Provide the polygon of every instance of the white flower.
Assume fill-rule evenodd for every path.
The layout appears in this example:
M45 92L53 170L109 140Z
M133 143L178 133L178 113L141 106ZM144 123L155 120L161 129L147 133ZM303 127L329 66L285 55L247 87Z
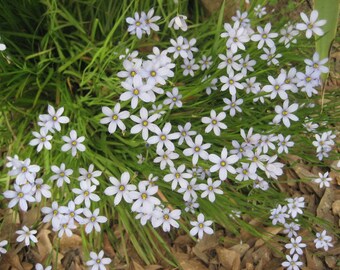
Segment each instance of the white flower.
M193 178L189 181L185 180L179 184L182 186L178 189L179 194L180 193L184 193L183 195L183 199L184 201L195 200L197 199L197 195L196 190L199 190L199 186L200 185L196 184L197 179L195 178Z
M195 213L195 209L198 208L199 208L199 203L195 201L197 200L195 199L191 199L187 201L185 201L185 211L188 212L190 211L193 215Z
M4 240L0 242L0 257L2 253L3 254L7 253L7 250L4 248L2 248L8 244L8 241L6 240Z
M320 27L326 24L326 20L319 20L318 22L318 12L317 10L313 10L311 13L310 18L308 18L306 14L302 12L301 11L300 15L304 23L298 23L296 26L297 29L301 31L306 31L306 38L311 38L313 33L319 36L321 36L325 33L324 32Z
M319 173L319 178L313 179L313 182L317 183L318 185L319 183L320 188L326 187L330 187L330 182L331 184L332 179L331 177L327 177L329 176L329 172L327 172L323 174L321 173Z
M288 154L288 148L289 148L294 146L294 142L290 141L291 137L291 135L289 135L285 137L281 134L279 134L277 138L278 138L278 144L279 148L278 149L278 153L280 154L284 152Z
M210 95L212 92L212 90L216 90L218 89L216 85L218 81L218 79L217 78L213 78L210 82L210 84L206 87L206 91L207 95ZM202 79L202 82L204 82L212 76L210 75L206 76Z
M242 161L242 167L236 169L237 175L235 178L236 180L241 181L246 181L250 179L255 180L257 177L256 170L257 168L253 166L249 166L251 165L248 163L243 163Z
M177 16L171 19L168 25L169 28L172 27L176 30L180 29L184 31L187 31L187 25L185 20L187 19L187 16L183 15L177 15Z
M167 122L164 126L162 130L157 126L154 131L155 135L148 138L147 143L152 144L157 144L157 151L161 150L162 149L164 145L170 151L174 151L176 146L170 141L176 139L180 136L179 135L175 133L170 134L172 126L170 122Z
M76 156L77 152L77 150L83 152L87 149L86 148L84 144L81 143L85 140L85 137L83 136L77 137L77 133L75 130L71 130L70 135L70 137L66 136L62 136L62 139L67 143L63 145L61 149L64 152L69 151L71 148L72 156Z
M241 65L237 62L240 60L241 56L240 54L235 55L229 50L227 50L226 55L222 54L217 55L219 56L219 58L223 61L218 65L218 69L221 69L226 68L227 74L228 74L232 71L240 71L241 69Z
M59 209L59 213L66 215L67 219L68 222L73 223L76 221L81 224L83 221L83 217L80 215L82 214L84 209L82 208L80 208L76 209L76 203L75 205L74 201L70 201L69 200L67 208L66 206L60 206Z
M115 195L114 201L114 205L118 205L123 197L127 203L132 203L133 201L131 197L130 196L130 192L136 190L136 186L131 184L128 184L130 179L130 175L128 172L124 172L121 176L121 180L120 181L118 180L114 177L110 177L109 179L112 184L112 186L107 187L104 191L104 192L107 196L111 196Z
M328 58L325 58L321 60L320 59L318 52L316 52L313 54L313 58L312 60L308 59L306 59L303 61L315 71L322 73L327 73L329 72L329 68L323 64L325 64L328 62Z
M208 198L210 202L214 202L215 200L215 193L218 194L223 194L223 190L217 188L221 185L222 181L218 180L213 182L211 177L207 179L207 184L200 184L199 187L203 192L201 195L202 198L204 198L208 196Z
M186 59L188 56L187 52L188 46L189 45L184 43L184 38L181 36L179 36L176 41L172 39L170 39L170 43L172 44L172 47L170 47L166 50L170 53L173 53L174 60L175 59L179 56L180 56L184 59Z
M286 91L290 89L290 85L286 84L285 82L286 78L286 74L284 73L280 73L280 74L275 80L272 76L268 76L268 79L271 84L272 85L265 85L262 90L268 93L271 93L270 97L271 99L275 99L278 94L281 99L286 100L288 97Z
M42 149L44 147L49 150L53 147L49 141L53 138L52 137L51 135L47 135L47 131L45 128L41 128L40 131L40 133L38 132L33 131L32 133L36 138L31 140L28 145L35 146L37 145L37 152L40 152Z
M188 145L188 141L192 141L191 135L192 137L198 133L195 131L190 130L191 128L191 124L192 123L188 122L183 126L179 125L178 126L179 133L178 131L179 138L178 143L180 145L182 145L183 141L185 140L185 141Z
M150 95L149 91L152 89L153 85L151 84L144 84L140 75L135 75L132 80L128 80L121 83L122 87L127 90L127 91L121 94L120 96L120 100L122 101L126 101L131 99L131 108L134 109L136 108L138 104L138 100L141 99L142 101L147 103L152 101L151 95ZM102 113L106 114L104 111Z
M99 210L98 208L91 212L91 210L87 208L86 207L83 211L83 213L85 217L83 220L82 224L85 225L86 225L85 230L85 231L88 235L91 231L92 233L93 228L98 232L102 231L101 230L99 223L105 223L107 220L108 219L104 216L99 216Z
M280 30L281 38L279 39L279 43L284 43L285 47L288 48L290 47L291 43L297 43L297 41L295 38L299 33L299 31L294 28L294 26L288 23L288 24L284 26L285 27Z
M132 80L134 76L139 75L140 75L141 71L142 61L141 59L135 59L134 61L124 60L123 63L123 67L126 69L123 71L121 71L117 73L117 76L121 78L126 78L126 80Z
M156 114L149 116L149 112L146 108L142 107L140 110L140 117L133 115L130 116L131 120L135 122L136 123L138 123L132 127L130 132L133 134L140 133L138 132L142 131L142 136L143 140L147 140L149 136L149 130L153 132L155 131L156 127L156 126L153 122L158 119L158 115Z
M52 188L47 184L44 184L42 178L37 178L32 186L32 190L31 190L35 197L35 201L37 202L41 202L42 196L46 198L51 198L51 192L48 190Z
M199 64L201 65L201 69L202 71L206 69L209 69L211 66L213 62L210 60L212 60L212 56L208 56L208 57L204 55L203 55L201 59L200 61L199 59Z
M257 26L257 30L259 34L255 34L251 36L251 40L256 42L259 41L257 48L260 49L266 44L269 48L275 47L275 44L272 38L275 38L279 35L276 33L270 33L271 27L271 23L267 23L263 29L261 26Z
M285 228L286 229L282 232L288 235L286 236L290 238L292 237L296 237L298 236L297 231L301 230L300 229L300 226L297 224L293 222L289 223L287 223L283 224Z
M62 115L64 111L64 107L59 108L56 112L54 108L54 107L50 105L48 105L48 114L39 115L39 119L42 121L38 123L38 124L43 127L52 132L54 132L54 130L60 131L61 129L61 125L59 124L65 124L69 122L70 121L68 117Z
M168 208L161 209L158 207L153 214L152 219L152 225L155 229L156 228L162 225L162 228L164 232L169 232L171 228L171 226L177 228L179 228L179 224L176 220L180 219L181 212L182 211L177 209L173 210L172 211Z
M36 200L35 199L32 195L32 188L30 184L27 184L20 186L14 183L13 188L14 186L14 191L10 190L5 191L3 194L4 197L11 200L8 205L8 208L12 208L17 204L19 204L20 209L23 211L27 211L28 207L28 202L33 202Z
M220 157L215 154L210 154L209 157L209 161L210 161L215 164L210 168L210 172L214 172L219 171L219 178L222 180L226 180L229 172L234 175L236 172L235 168L230 165L236 163L239 159L240 158L236 155L232 155L228 157L228 150L224 147L221 152L221 156Z
M81 204L84 200L85 202L85 206L90 209L91 201L95 201L96 202L100 201L100 197L97 195L93 193L96 189L96 186L94 185L91 186L89 182L88 184L86 181L81 181L80 184L80 189L76 188L72 189L72 191L74 194L78 194L74 201L77 205Z
M16 240L18 242L25 242L25 245L28 246L30 245L30 241L37 243L38 241L35 235L37 232L37 230L30 230L27 226L23 226L22 229L23 230L17 230L16 233L17 234L19 235Z
M236 89L244 89L244 86L239 82L243 77L242 73L239 73L235 75L233 70L232 70L228 73L228 77L226 76L222 76L221 75L220 80L223 84L221 88L221 91L225 91L225 90L229 89L230 95L236 95Z
M137 163L139 164L143 164L144 160L145 162L145 156L144 158L142 154L139 154L136 156L138 160Z
M260 5L258 5L255 7L254 8L255 15L259 18L263 18L261 17L267 14L266 9L266 7L264 7L259 4Z
M125 119L129 118L130 114L128 111L120 111L121 107L119 102L114 107L113 111L108 107L104 106L103 108L102 106L102 112L107 116L103 118L100 121L101 124L109 124L108 130L111 134L115 132L117 127L118 126L123 132L126 128L126 127L122 120Z
M169 108L172 109L176 104L176 107L181 108L182 106L182 100L181 102L182 95L180 95L177 87L174 87L172 90L172 92L168 91L167 90L166 95L169 97L165 99L163 103L165 105L169 105Z
M158 186L153 186L149 185L147 186L143 184L139 183L138 187L138 191L132 191L131 190L130 195L132 199L136 200L133 204L131 208L132 211L136 211L141 208L142 208L146 211L152 210L155 205L159 205L161 203L159 199L154 196L152 196L158 192Z
M300 268L303 264L300 260L299 262L299 256L298 254L294 254L294 256L292 257L288 255L286 255L286 260L288 261L283 262L282 265L284 267L288 269L286 270L299 270Z
M184 64L181 65L181 68L183 68L183 75L185 76L189 75L193 77L194 75L194 71L199 69L199 65L195 63L195 59L184 58Z
M297 254L302 255L303 253L302 248L305 248L306 246L306 244L302 243L301 244L302 238L303 237L299 236L298 237L289 239L292 242L287 244L286 243L285 248L290 250L290 255L292 255L296 252Z
M246 43L250 40L248 30L251 28L246 28L240 25L240 21L236 21L232 27L229 23L225 23L224 26L226 32L222 33L220 37L227 38L228 38L226 42L226 47L231 49L229 50L234 54L239 50L237 49L244 50L245 50L245 46L244 43Z
M104 266L110 264L112 260L109 258L103 258L104 254L104 252L102 249L98 254L94 252L90 252L90 254L91 260L87 261L86 264L87 266L91 267L91 270L104 270L107 268Z
M149 174L148 178L149 179L145 180L139 182L145 185L152 185L150 186L157 185L155 184L157 180L158 182L159 177L157 176L152 175L154 174Z
M70 184L70 181L69 176L72 175L73 171L72 169L65 169L65 164L63 163L61 163L60 167L58 167L54 165L51 166L51 169L55 174L50 177L50 180L55 181L53 180L57 180L57 186L60 187L62 186L64 182Z
M270 66L271 64L276 65L280 64L279 63L278 58L280 58L283 56L280 53L276 54L276 47L271 47L270 49L266 48L263 48L263 50L265 53L260 56L261 59L267 62L267 65Z
M207 151L204 151L211 147L211 144L209 143L203 144L203 138L200 134L195 137L195 141L188 141L187 143L189 147L183 151L183 154L186 156L192 156L192 161L193 165L196 165L198 161L199 156L200 157L204 160L207 160L209 157L209 155Z
M41 212L46 215L42 221L44 223L50 222L51 221L53 228L58 228L60 224L62 216L62 215L60 212L59 206L57 202L55 200L50 207L42 207Z
M35 265L35 270L52 270L52 266L47 266L45 269L44 266L42 264L38 263Z
M161 170L164 170L167 164L169 167L173 167L174 166L173 159L178 159L179 155L179 154L169 150L164 151L163 149L158 149L156 152L158 156L152 161L155 163L160 163L160 166Z
M319 125L310 121L309 122L307 118L306 120L308 121L302 125L306 128L306 130L309 132L315 132L316 130L319 126Z
M217 115L215 110L211 110L210 115L210 117L202 117L201 121L205 124L209 124L208 125L205 129L205 132L208 133L212 130L213 130L215 135L219 137L221 133L220 129L227 129L227 125L221 122L221 121L225 119L226 115L226 113L225 112L221 112L218 114Z
M16 164L20 166L21 166L22 162L21 160L20 162L18 155L14 155L14 157L7 156L6 159L9 161L6 163L6 167L8 168L12 168L13 170L16 169Z
M333 244L331 243L332 239L332 237L327 235L327 231L325 230L320 233L316 233L316 239L314 240L315 246L318 249L322 248L326 251L328 251L329 247L333 247Z
M128 32L129 32L132 34L136 34L137 38L140 39L142 38L143 33L145 26L145 17L141 16L140 15L137 11L136 13L135 11L134 18L130 17L127 17L126 20L127 23L130 24L128 28Z
M7 47L6 46L4 43L0 43L0 51L5 51Z
M150 32L151 29L155 31L159 31L159 26L154 23L159 20L162 17L158 16L153 16L154 14L154 9L152 8L148 11L147 15L143 10L141 13L141 18L144 18L141 20L145 23L144 24L143 30L149 35L150 35L151 31Z
M289 216L286 212L287 212L287 206L284 206L278 205L278 207L274 209L271 210L271 216L269 218L272 220L272 224L275 225L279 222L279 223L284 224L286 223L285 220L290 217Z
M261 135L261 137L259 143L258 148L260 148L263 153L267 153L269 150L270 149L275 150L275 147L274 142L276 142L278 137L273 134L268 134L270 135Z
M265 163L265 167L264 171L265 171L267 177L270 178L277 179L277 176L279 176L283 174L282 166L283 168L284 166L284 164L279 162L273 162L277 160L277 155L274 155L268 159L266 165Z
M84 168L79 168L79 171L80 175L78 178L79 181L86 181L89 185L92 181L93 184L98 185L99 185L99 181L95 178L101 176L102 172L97 170L95 172L94 169L94 165L92 164L91 163L89 167L87 170Z
M184 179L188 179L192 177L193 176L189 173L184 172L185 170L185 165L183 164L176 169L176 168L172 166L170 167L170 171L171 173L164 176L164 181L167 182L172 182L171 186L172 190L175 190L178 184L178 183L182 186L186 180Z
M149 61L144 61L143 63L143 67L140 73L142 78L146 79L147 81L147 85L151 86L151 88L156 85L158 85L156 84L165 85L168 78L169 77L173 77L174 75L173 71L169 68L170 66L161 66L161 62L156 59L155 60ZM171 68L175 66L171 64ZM156 98L152 98L153 101Z
M213 234L213 229L209 227L211 226L213 222L209 220L205 220L204 214L200 213L197 218L197 221L190 221L190 223L193 227L190 231L190 235L195 236L197 233L199 239L202 239L204 233L209 234Z
M22 161L18 161L12 160L14 165L12 168L12 170L8 172L8 175L12 176L16 176L16 184L21 185L25 184L28 182L33 183L37 173L40 171L40 166L36 165L30 165L31 161L30 158L25 159L27 160Z
M198 52L198 48L193 46L195 45L197 40L194 38L190 39L190 41L188 41L185 37L184 39L184 43L188 45L187 53L188 55L188 59L193 59L193 54L194 52Z
M73 223L75 222L70 221L70 220L67 216L63 216L61 219L61 220L58 227L53 227L53 231L58 232L58 237L61 238L65 233L67 237L71 237L73 234L72 230L76 229L78 227Z
M248 71L253 72L254 70L253 66L255 66L256 62L257 61L253 60L250 59L250 55L248 54L245 58L241 58L239 61L239 63L241 67L241 73L245 76L247 75Z
M243 99L237 99L236 101L236 95L232 95L231 100L227 98L223 98L224 103L228 105L226 106L224 106L223 109L224 111L229 110L230 110L230 116L234 117L236 113L237 112L235 111L242 112L242 110L238 105L244 104L243 103Z
M313 67L307 66L306 65L305 73L299 71L296 75L298 80L297 85L297 87L301 87L301 92L306 92L307 96L310 97L314 94L318 94L318 91L314 88L320 85L320 73L319 71L315 71Z
M290 120L294 121L298 121L299 119L296 115L292 114L298 109L298 104L296 103L294 103L289 106L289 99L285 100L282 107L280 105L276 105L275 108L275 112L278 114L274 117L273 122L277 124L282 120L284 125L288 128L290 127Z

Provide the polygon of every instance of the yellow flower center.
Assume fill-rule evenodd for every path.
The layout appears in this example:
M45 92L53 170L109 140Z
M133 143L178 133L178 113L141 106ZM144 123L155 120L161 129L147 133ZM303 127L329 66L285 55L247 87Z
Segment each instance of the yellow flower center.
M146 198L148 197L146 193L143 193L141 196L142 199L144 200L148 199Z
M231 103L231 107L235 107L237 105L234 103L235 102Z
M64 177L65 175L65 173L64 172L60 172L59 176Z
M140 26L142 24L138 21L134 24L136 24L136 26Z
M266 39L268 37L267 34L263 34L262 37L264 39Z
M176 173L175 176L177 179L181 176L180 175L179 173Z
M231 61L233 60L229 59L226 61L230 64L233 62Z
M18 195L19 198L23 198L24 194L23 192L19 192Z
M72 211L70 214L71 217L74 217L75 215L74 211L73 213Z
M96 217L92 217L90 218L91 222L95 222L96 221Z
M200 147L197 146L193 149L197 152L199 152L200 151Z
M136 73L135 71L131 71L130 75L133 77L137 74Z
M216 120L212 120L212 124L215 125L217 124L217 121Z
M120 185L119 189L120 191L124 191L125 190L125 186L121 185Z
M54 115L52 118L53 121L56 121L57 119L56 115L55 117Z
M139 90L138 89L134 89L133 92L134 95L138 95L139 94Z
M211 187L210 185L208 188L209 191L212 191L213 189L212 185Z
M308 26L308 29L312 29L313 27L313 25L312 24L308 24L307 28Z
M47 140L45 139L47 138L43 137L41 138L41 142L45 142Z
M54 209L53 214L55 217L58 213L58 211L56 210L55 211Z
M241 171L243 172L243 174L247 175L248 173L248 171L246 170Z
M23 173L27 171L27 167L22 167L21 172L23 172Z
M117 120L118 118L118 117L115 113L112 117L113 120Z
M171 99L175 102L178 100L176 99L178 98L174 97Z
M71 145L72 144L74 146L78 145L77 144L77 141L72 141Z
M87 178L91 178L93 176L91 175L93 174L89 173L87 174Z
M99 259L97 259L96 262L98 264L102 261Z
M184 137L184 135L185 137L187 133L184 131L180 134Z
M306 80L308 82L309 82L313 79L311 77L307 77Z
M230 79L232 80L229 80L229 84L234 84L234 80Z
M275 90L279 90L280 86L279 88L279 85L275 85L274 89L275 87Z
M163 216L164 220L168 220L169 219L169 215L166 214Z
M318 68L320 66L316 63L314 63L313 67L316 68Z
M155 77L156 76L156 72L154 71L153 71L150 73L152 77Z
M192 186L190 185L188 185L187 190L192 190Z
M225 161L221 161L220 164L223 168L226 164L226 162Z
M176 48L179 52L181 49L181 47L179 46Z
M147 126L148 124L148 123L145 119L142 123L143 126Z
M161 135L160 138L162 141L166 140L166 136L165 135Z
M165 153L163 156L164 161L165 160L169 158L168 157Z
M199 223L199 228L203 228L204 226L204 224L203 223Z
M281 113L285 116L289 113L286 111L284 111Z
M88 193L90 192L86 191L84 192L84 196L88 196L90 194Z

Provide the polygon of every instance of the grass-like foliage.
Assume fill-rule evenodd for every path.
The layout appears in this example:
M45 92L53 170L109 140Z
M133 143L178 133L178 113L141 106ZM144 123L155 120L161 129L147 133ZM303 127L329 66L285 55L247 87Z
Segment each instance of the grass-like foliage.
M313 234L322 229L333 231L333 225L314 216L306 210L305 202L291 199L291 194L282 193L278 183L285 184L284 171L295 166L288 154L300 157L300 163L323 167L337 158L334 148L334 127L339 118L338 99L335 92L329 91L320 99L320 72L328 72L314 53L314 40L309 39L308 30L319 39L319 31L312 32L311 27L300 18L290 23L294 32L280 43L283 29L289 29L288 22L271 14L264 14L257 5L264 1L251 1L250 5L242 4L240 9L248 12L246 18L239 14L225 26L222 11L206 18L198 1L170 1L46 0L36 1L0 1L0 41L8 48L0 53L0 127L2 208L13 207L14 211L25 211L32 208L42 208L42 216L32 227L38 230L43 223L51 220L56 240L64 228L79 230L83 238L85 254L102 249L104 232L114 248L129 241L141 259L147 264L161 261L173 266L177 265L162 234L170 228L169 237L187 233L199 238L219 227L239 236L241 228L256 236L267 239L264 231L249 224L244 220L259 219L266 226L290 224L298 214L298 224ZM134 13L148 12L152 7L160 19L154 22L160 29L138 30ZM133 129L143 111L154 117L148 135L138 131L143 127ZM66 208L72 199L78 208L85 209L71 225ZM37 189L43 188L39 178L50 187L50 197L37 200ZM89 228L95 209L99 209L99 231ZM185 132L180 129L190 122L194 136L183 138ZM59 129L54 112L64 107ZM20 199L28 195L29 204L12 202L16 196ZM92 193L96 196L82 202L80 194ZM178 18L169 26L170 21L179 14L189 17L183 22ZM181 37L193 42L188 45L176 43ZM129 261L127 250L116 254ZM241 39L245 49L236 46L236 39ZM201 153L200 135L207 152ZM256 61L252 67L247 68L247 59ZM270 22L270 33L261 33L260 25L266 31ZM73 171L62 171L61 163ZM156 80L154 70L163 74ZM133 77L129 66L137 69ZM56 180L66 174L70 179ZM203 56L212 58L206 62L201 60ZM325 186L329 186L328 180L320 180ZM18 189L16 195L7 191ZM294 179L301 182L314 179ZM144 202L147 195L152 202ZM23 163L28 157L32 163ZM76 146L78 150L66 151ZM87 171L92 163L93 171ZM130 182L124 186L121 180ZM174 58L179 51L185 52ZM210 132L208 125L215 126ZM125 93L130 91L130 99Z

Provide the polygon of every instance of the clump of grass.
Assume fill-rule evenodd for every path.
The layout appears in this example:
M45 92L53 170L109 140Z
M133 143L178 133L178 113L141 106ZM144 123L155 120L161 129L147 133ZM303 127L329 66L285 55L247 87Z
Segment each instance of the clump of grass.
M135 219L136 213L131 212L131 206L124 201L114 207L114 196L105 196L105 189L112 184L107 180L112 176L118 179L125 171L131 176L130 183L137 186L151 174L159 177L157 194L165 208L182 210L179 233L190 233L190 221L196 220L197 213L204 213L209 220L238 236L243 228L258 237L265 237L264 232L244 222L242 216L261 219L264 225L271 226L270 211L280 204L286 204L287 195L280 191L277 180L270 179L262 171L262 176L268 178L269 190L254 189L254 180L238 182L233 174L228 173L228 179L221 184L223 195L218 195L214 203L198 196L199 209L191 213L184 210L183 195L171 189L171 184L162 180L170 169L162 170L153 161L156 156L156 147L145 142L140 135L131 134L130 129L134 124L129 118L124 121L128 129L109 134L105 125L99 124L103 117L102 106L112 108L118 103L132 115L138 115L142 105L151 111L151 103L140 104L133 110L127 101L120 101L120 96L124 91L117 73L124 70L120 56L125 54L125 49L138 50L142 59L152 52L152 47L156 46L163 50L169 47L169 39L179 37L179 33L168 27L168 23L177 13L189 15L189 30L184 34L187 39L196 38L199 52L195 54L196 62L204 55L212 56L213 63L209 70L198 71L193 78L182 75L181 60L175 60L174 76L162 87L166 93L177 86L182 96L183 107L171 109L163 107L165 114L154 122L161 128L169 121L173 128L190 121L193 130L204 135L204 142L211 142L210 154L220 155L222 148L234 149L233 140L241 142L240 130L254 128L254 133L265 135L274 134L290 135L295 144L289 151L312 166L326 166L315 155L314 134L306 131L302 123L307 116L314 123L324 123L317 132L332 130L339 117L337 102L324 103L322 112L317 95L310 97L301 92L288 94L293 102L306 105L295 113L301 121L292 123L289 129L282 125L269 125L276 114L274 108L284 102L279 99L271 100L263 93L256 95L238 90L237 97L243 99L242 113L232 117L227 116L224 121L228 127L220 136L205 132L206 125L201 122L202 117L209 117L211 110L222 112L225 105L223 98L230 97L229 92L213 91L211 95L206 95L206 89L213 79L227 75L225 69L217 69L220 60L217 55L226 53L225 39L219 37L223 30L223 13L203 19L201 7L195 2L188 13L188 1L184 1L178 6L172 0L165 3L158 1L61 1L45 0L40 2L26 1L0 3L0 8L7 11L1 14L0 35L7 48L0 59L1 122L0 139L3 159L0 164L3 168L0 180L3 190L10 189L14 180L7 176L6 157L18 154L20 159L31 158L32 163L41 165L41 177L51 185L52 198L30 207L41 207L55 201L64 206L76 197L72 190L79 187L78 168L87 168L91 164L102 173L95 193L100 195L100 202L91 204L91 210L99 208L101 214L109 219L101 225L101 232L92 232L88 237L81 226L85 252L102 248L103 232L107 233L111 243L114 247L121 241L112 232L112 227L119 227L123 241L130 241L141 259L148 265L161 260L172 266L177 264L160 233L161 229L155 229L149 221L144 227ZM242 79L253 77L264 86L268 84L268 76L277 77L280 73L280 67L287 70L291 67L304 71L304 59L312 57L314 47L311 42L294 44L288 49L277 43L277 51L283 54L279 66L269 65L261 59L262 51L257 49L257 43L251 42L242 54L243 58L248 54L257 61L256 68ZM33 138L30 131L39 129L37 122L40 114L45 114L48 104L65 108L64 114L70 118L71 122L62 127L61 134L54 134L51 152L44 149L40 154L28 144ZM152 7L163 18L158 22L162 30L140 40L128 33L126 19L136 12L147 11ZM71 130L76 130L78 134L85 137L86 150L74 157L59 150L64 143L61 135L68 135ZM63 163L74 171L70 184L59 187L49 179L53 174L51 167ZM187 169L200 169L201 178L198 183L207 183L201 172L208 172L213 163L202 160L194 167L191 157L180 154L180 159L175 161L176 167L184 163ZM306 212L298 217L302 226L310 230L316 225L334 231L333 225ZM252 9L258 2L254 1L249 12L252 28L274 19L270 14L259 20ZM285 22L273 23L273 32L278 32ZM330 92L325 94L325 99L336 100L336 92ZM176 152L181 153L189 146L176 144ZM166 94L157 96L155 104L162 104ZM288 164L288 156L281 154L279 158L280 162ZM252 102L254 97L265 98L262 104ZM332 151L327 160L337 160L336 154ZM250 162L244 155L238 162ZM118 254L129 261L128 253ZM138 162L138 153L144 157L143 162ZM218 180L218 174L212 174L212 178ZM37 221L35 228L40 227L41 221ZM171 237L175 237L177 233L170 232ZM212 76L202 82L206 75ZM217 83L219 90L223 83ZM316 106L306 106L312 102ZM2 207L7 207L3 200Z

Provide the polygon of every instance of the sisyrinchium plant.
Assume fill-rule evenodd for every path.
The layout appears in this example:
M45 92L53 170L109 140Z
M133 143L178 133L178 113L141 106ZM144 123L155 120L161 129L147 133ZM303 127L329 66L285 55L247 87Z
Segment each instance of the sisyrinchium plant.
M308 213L304 197L292 197L281 192L278 186L288 166L289 154L295 155L314 166L325 166L325 161L336 160L334 123L339 119L336 102L320 103L321 74L328 72L327 61L314 52L312 37L319 38L324 34L322 27L326 22L316 11L301 13L301 17L278 24L268 10L258 0L245 6L223 25L222 14L203 20L196 2L194 11L187 9L187 2L161 1L63 1L45 0L40 2L24 1L19 7L13 3L0 3L0 8L8 11L1 15L0 73L1 109L1 143L3 147L1 183L3 200L1 205L17 212L25 212L38 207L42 216L30 229L23 223L17 241L29 245L38 241L35 235L43 223L51 223L56 238L69 237L80 227L85 249L89 259L86 264L94 269L104 269L112 260L104 257L102 239L106 233L113 247L129 238L140 258L148 264L161 259L171 265L177 265L160 231L173 235L187 233L198 241L221 227L238 237L242 228L256 236L266 238L263 230L247 225L243 217L260 219L265 226L281 226L288 255L282 265L288 269L298 269L303 264L299 260L307 241L314 241L316 248L332 248L332 238L326 234L335 230L331 224ZM327 172L318 179L308 179L329 189L331 180ZM311 236L303 240L299 232L302 227L309 230ZM121 240L112 233L112 227L119 227ZM5 254L7 241L2 241L0 252ZM335 93L328 92L327 99L335 99Z

